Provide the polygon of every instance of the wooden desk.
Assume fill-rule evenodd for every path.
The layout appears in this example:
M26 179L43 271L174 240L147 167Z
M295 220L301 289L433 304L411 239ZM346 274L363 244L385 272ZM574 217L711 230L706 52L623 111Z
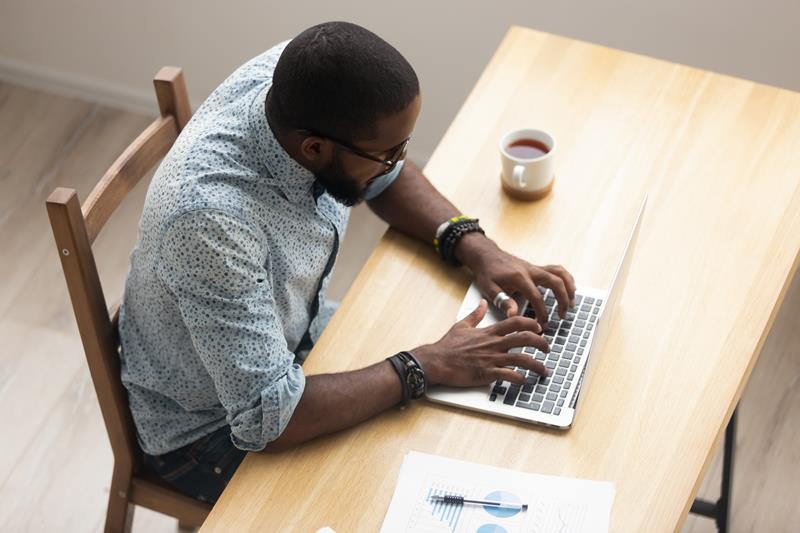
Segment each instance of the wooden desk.
M479 217L487 232L505 248L536 263L562 263L571 270L580 284L607 287L645 190L650 192L648 208L621 307L572 430L562 433L420 401L404 411L393 410L361 426L278 455L249 454L208 519L202 531L310 531L327 524L339 532L376 530L383 522L404 453L415 450L531 472L613 481L617 492L611 520L613 532L679 530L728 419L741 394L797 265L800 245L800 94L526 29L512 27L424 170L438 188L465 212ZM430 247L389 231L368 261L305 365L308 374L354 369L440 337L450 327L469 281L467 274L444 268ZM528 126L549 129L558 140L557 179L553 193L541 202L529 204L511 202L500 190L498 140L509 129Z

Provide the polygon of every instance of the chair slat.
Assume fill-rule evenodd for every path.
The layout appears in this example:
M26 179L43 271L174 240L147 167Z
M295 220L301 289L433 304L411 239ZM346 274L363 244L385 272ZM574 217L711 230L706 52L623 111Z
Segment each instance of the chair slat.
M159 117L140 134L117 159L93 189L82 208L90 244L94 242L101 229L126 196L135 186L169 150L177 137L178 131L175 118L171 116Z

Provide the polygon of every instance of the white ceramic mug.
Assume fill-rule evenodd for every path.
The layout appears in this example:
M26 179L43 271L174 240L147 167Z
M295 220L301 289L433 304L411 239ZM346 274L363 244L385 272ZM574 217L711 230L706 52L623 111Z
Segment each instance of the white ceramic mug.
M517 129L505 134L500 141L500 150L502 165L501 179L504 190L512 197L524 200L536 200L548 194L554 183L554 159L556 148L556 143L554 137L545 131L536 129ZM537 141L548 149L545 154L529 159L517 157L508 152L508 147L513 143L525 139Z

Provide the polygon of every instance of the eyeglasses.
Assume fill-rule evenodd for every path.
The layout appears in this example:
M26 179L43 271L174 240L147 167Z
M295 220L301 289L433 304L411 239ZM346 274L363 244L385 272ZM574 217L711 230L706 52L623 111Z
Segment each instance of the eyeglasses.
M298 131L311 135L328 139L332 141L358 156L382 164L386 167L382 173L374 177L377 177L389 173L395 168L398 162L404 158L408 145L411 141L411 137L409 137L397 145L385 151L389 153L388 157L383 159L373 154L358 148L346 142L314 130L305 129Z

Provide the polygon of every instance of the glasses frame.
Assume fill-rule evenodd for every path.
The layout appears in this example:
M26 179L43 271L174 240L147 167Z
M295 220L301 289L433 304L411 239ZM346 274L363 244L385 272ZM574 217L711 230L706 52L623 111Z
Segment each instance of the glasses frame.
M366 151L360 149L347 142L341 140L335 137L310 129L303 129L299 132L327 139L341 146L355 155L382 164L386 167L383 172L376 177L386 174L392 171L400 160L402 160L412 137L410 136L400 143L386 151L390 153L388 158L383 159Z

